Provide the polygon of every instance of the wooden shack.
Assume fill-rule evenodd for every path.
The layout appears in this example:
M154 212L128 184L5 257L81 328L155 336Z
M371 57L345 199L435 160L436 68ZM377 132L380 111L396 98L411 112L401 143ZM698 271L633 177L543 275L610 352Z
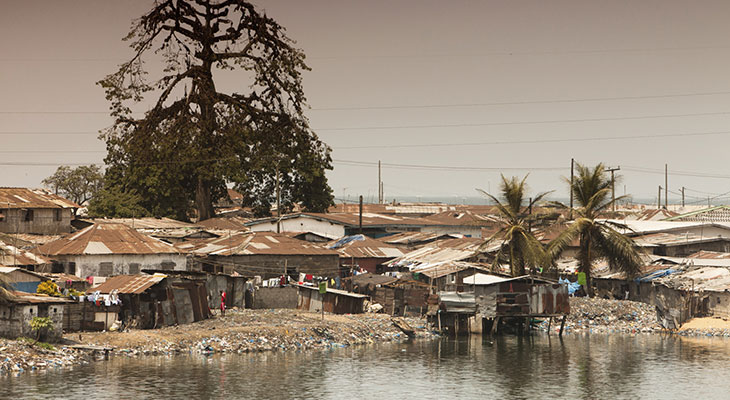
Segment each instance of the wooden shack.
M317 287L301 285L295 285L298 291L298 296L297 309L315 312L322 311L323 306L325 312L336 314L355 314L364 312L364 301L369 297L365 295L340 290L327 288L325 295L320 293Z

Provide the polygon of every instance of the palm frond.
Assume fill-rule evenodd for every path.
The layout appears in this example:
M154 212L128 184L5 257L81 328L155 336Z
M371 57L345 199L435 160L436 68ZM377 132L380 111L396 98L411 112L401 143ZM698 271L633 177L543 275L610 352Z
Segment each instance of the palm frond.
M593 238L597 247L601 250L601 256L607 260L611 269L623 272L627 278L632 278L638 275L641 271L643 263L639 253L636 249L636 245L633 240L608 226L604 225L598 225L600 234L594 236Z

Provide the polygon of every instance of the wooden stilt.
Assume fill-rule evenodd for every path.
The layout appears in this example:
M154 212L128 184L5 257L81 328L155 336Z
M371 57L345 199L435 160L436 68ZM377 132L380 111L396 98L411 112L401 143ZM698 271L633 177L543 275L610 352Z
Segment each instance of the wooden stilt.
M549 317L549 322L547 330L548 335L550 334L552 321L552 317Z
M490 334L493 335L495 335L498 331L498 327L500 319L500 317L496 317L493 319L493 323Z
M568 315L564 315L562 319L560 328L559 332L559 336L562 337L563 332L565 323L567 316Z

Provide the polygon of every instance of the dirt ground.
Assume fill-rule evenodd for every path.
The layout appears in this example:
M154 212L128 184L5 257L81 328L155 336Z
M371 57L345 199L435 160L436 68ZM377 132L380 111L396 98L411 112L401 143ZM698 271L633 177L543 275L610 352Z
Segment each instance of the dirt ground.
M225 352L234 351L241 352L296 348L325 347L388 341L404 337L403 333L393 325L390 316L381 314L336 315L326 314L323 322L321 314L287 309L275 310L228 310L225 317L215 316L210 319L184 325L167 327L151 330L131 330L123 332L91 332L73 333L65 335L65 339L83 344L109 347L127 352L162 353L200 351ZM420 328L420 335L428 335L423 319L407 319L410 324Z
M695 318L688 321L683 324L679 330L680 332L692 329L696 330L717 329L730 330L730 321L724 320L720 318L710 317L705 317L701 318Z

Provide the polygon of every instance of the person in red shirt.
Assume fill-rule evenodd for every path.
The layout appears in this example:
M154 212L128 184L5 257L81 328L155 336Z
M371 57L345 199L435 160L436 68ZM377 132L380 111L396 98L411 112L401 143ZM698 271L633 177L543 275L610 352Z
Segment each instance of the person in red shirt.
M223 317L225 316L226 300L226 292L224 291L220 291L221 301L220 307L221 309L221 316Z

